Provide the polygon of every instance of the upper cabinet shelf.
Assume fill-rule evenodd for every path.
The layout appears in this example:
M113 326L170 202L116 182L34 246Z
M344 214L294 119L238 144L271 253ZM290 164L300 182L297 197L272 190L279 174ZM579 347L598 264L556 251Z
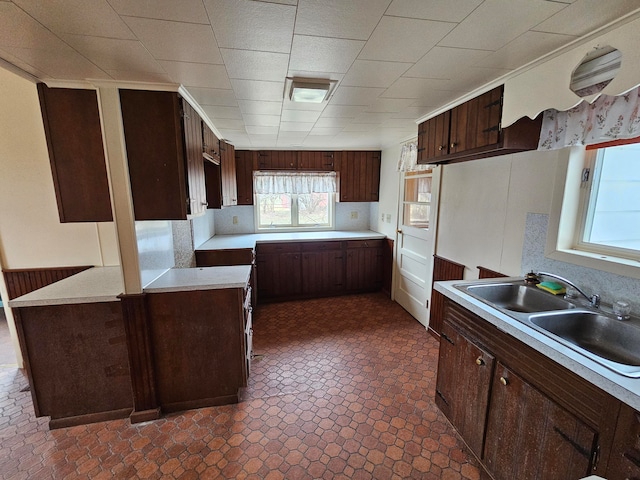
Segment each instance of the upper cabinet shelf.
M500 86L420 124L418 130L418 164L444 164L537 149L541 125L541 117L534 120L523 118L506 128L501 128L503 86Z

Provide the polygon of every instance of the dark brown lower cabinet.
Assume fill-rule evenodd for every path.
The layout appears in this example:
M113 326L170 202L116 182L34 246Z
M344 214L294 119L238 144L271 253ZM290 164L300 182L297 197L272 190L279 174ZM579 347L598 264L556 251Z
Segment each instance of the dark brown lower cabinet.
M590 475L591 460L597 445L597 434L586 425L503 365L498 362L492 385L491 406L487 427L484 454L484 462L496 480L529 479L579 479Z
M251 351L251 314L247 288L224 288L220 289L163 293L149 293L146 297L158 400L163 411L169 412L238 402L238 388L245 386L249 375Z
M440 341L439 368L436 389L436 404L456 427L471 448L477 452L482 452L484 440L484 429L486 422L491 384L494 367L494 357L473 343L449 324L445 322L443 326Z
M383 284L383 275L384 239L369 240L301 242L263 243L257 245L258 298L263 301L318 297L354 293L379 291Z
M127 347L122 311L119 301L110 302L24 307L14 309L20 345L25 361L36 416L50 416L50 429L127 417L132 412L133 404Z
M445 298L435 401L494 480L530 480L567 479L576 480L595 474L609 480L640 479L640 414L598 387L469 311L449 298Z
M614 442L612 449L606 478L609 480L640 480L640 413L625 404L621 406Z

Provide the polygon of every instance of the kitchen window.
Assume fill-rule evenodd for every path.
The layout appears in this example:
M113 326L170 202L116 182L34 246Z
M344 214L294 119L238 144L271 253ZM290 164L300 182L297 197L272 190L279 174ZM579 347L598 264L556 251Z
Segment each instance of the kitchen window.
M336 180L335 172L322 173L306 172L254 172L254 190L256 194L255 208L256 230L327 230L334 229Z
M585 165L581 176L582 183L580 195L579 221L575 241L575 249L630 259L640 260L640 144L630 144L589 150L585 151Z

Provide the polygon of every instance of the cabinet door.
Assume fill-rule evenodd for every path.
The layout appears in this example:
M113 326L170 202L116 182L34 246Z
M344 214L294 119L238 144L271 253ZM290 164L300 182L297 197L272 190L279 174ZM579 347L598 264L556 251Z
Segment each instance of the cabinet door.
M340 292L344 289L344 256L341 248L336 250L320 251L307 251L302 253L302 293L306 295L328 295ZM335 242L339 246L341 242Z
M181 98L182 112L182 119L185 156L186 163L187 181L190 210L189 214L196 215L204 213L207 207L207 200L205 182L204 161L202 155L203 150L202 123L200 116L190 104Z
M297 166L298 170L315 171L334 171L334 151L299 151L297 154Z
M451 110L451 121L449 153L453 154L491 145L497 144L499 140L502 105L502 87L498 87L458 106Z
M257 259L258 289L258 299L290 298L300 294L302 290L301 281L301 263L300 244L294 243L276 243L272 244L262 244L258 246Z
M258 151L258 170L297 170L297 151L268 150Z
M590 475L592 455L595 449L597 437L595 432L579 420L515 374L502 364L498 362L492 385L491 400L484 451L484 461L496 480L517 480L578 479Z
M417 163L422 164L428 164L430 159L431 160L448 154L449 135L450 127L450 110L433 118L421 123L418 128L418 156Z
M203 151L210 155L215 159L220 160L220 141L213 132L203 120L202 125Z
M235 153L235 149L233 145L222 140L220 141L221 159L222 194L223 202L223 206L232 206L237 205L237 191L236 176Z
M481 456L483 449L484 435L491 382L495 360L493 356L469 340L446 321L442 327L436 388L436 404L448 418L474 452Z
M206 200L208 209L220 209L222 206L222 181L221 166L205 160L204 165L205 178Z
M381 155L379 151L342 151L336 161L336 169L339 173L339 197L340 201L351 202L365 202L378 201L379 195L380 161Z
M96 92L92 90L57 88L48 88L43 82L37 85L41 108L60 220L62 222L99 222L112 221L112 213L97 97Z
M348 241L346 253L346 289L353 292L360 291L375 291L381 288L382 282L382 260L383 252L382 241L376 240L362 240L360 241Z
M178 94L173 92L133 90L119 89L134 211L136 220L173 220L186 219L189 209L185 172L184 150L180 112L180 104Z
M625 404L622 404L617 424L614 441L609 459L606 477L609 480L640 480L640 413Z
M256 152L247 150L236 150L235 154L236 168L237 198L237 205L253 205L253 171L257 169Z

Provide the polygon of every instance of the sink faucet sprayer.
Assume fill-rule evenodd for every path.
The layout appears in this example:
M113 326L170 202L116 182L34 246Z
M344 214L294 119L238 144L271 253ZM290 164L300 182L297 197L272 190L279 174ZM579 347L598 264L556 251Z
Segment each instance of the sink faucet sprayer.
M588 295L581 289L576 285L567 279L555 274L544 272L538 272L537 275L539 277L543 276L550 277L554 278L572 287L589 301L592 307L599 308L600 304L600 295L596 294Z

